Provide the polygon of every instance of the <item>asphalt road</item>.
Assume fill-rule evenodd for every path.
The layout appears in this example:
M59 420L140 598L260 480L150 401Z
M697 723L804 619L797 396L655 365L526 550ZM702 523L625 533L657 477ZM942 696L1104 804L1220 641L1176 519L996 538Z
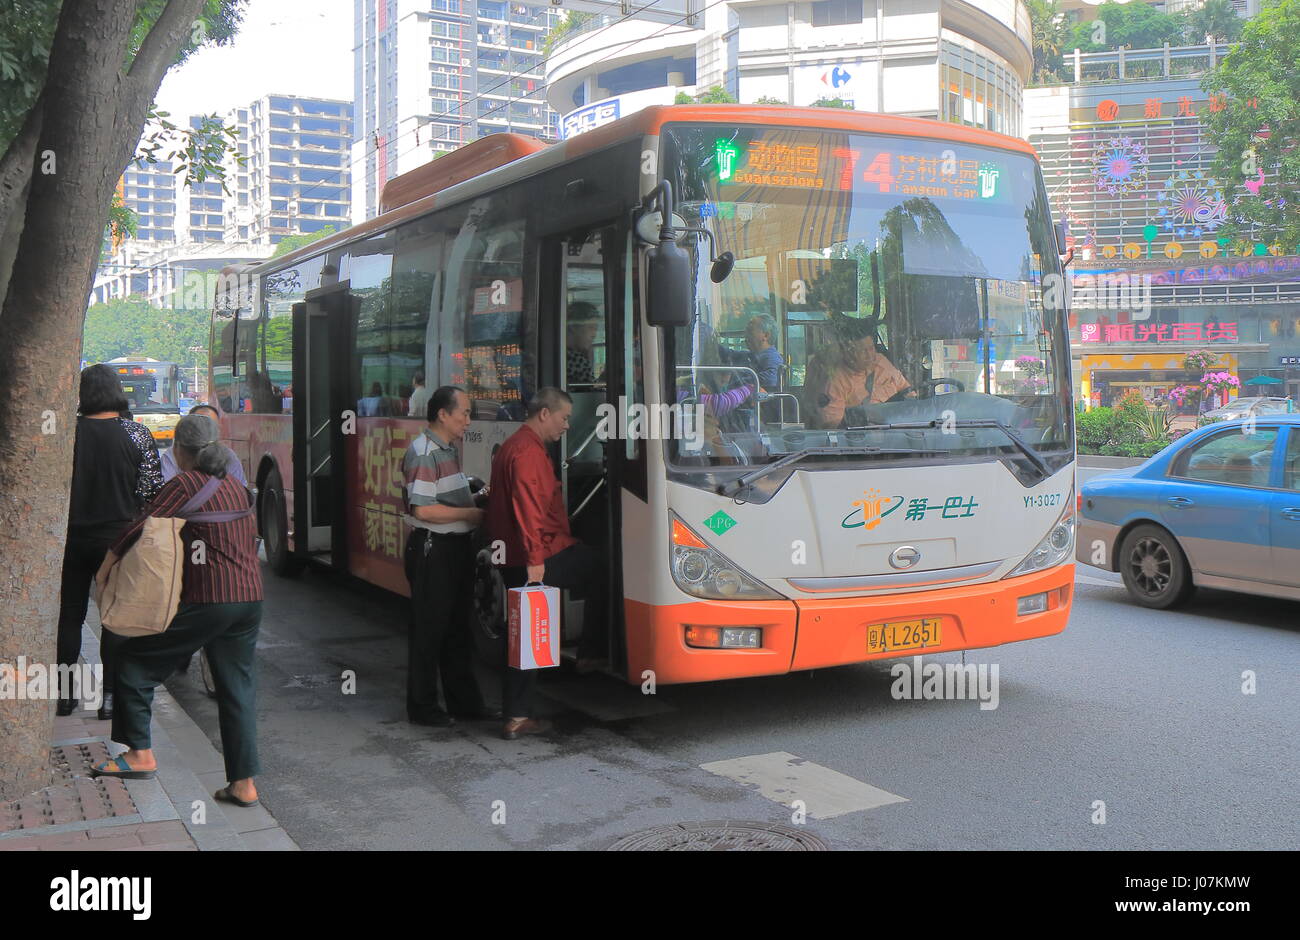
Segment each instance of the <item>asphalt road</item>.
M894 700L889 663L714 684L661 687L653 697L603 676L581 678L553 670L543 676L541 711L556 723L549 736L506 743L494 723L460 724L450 729L416 728L404 722L405 615L399 599L312 573L290 582L267 573L267 612L261 636L259 720L263 800L303 849L597 849L645 828L672 823L726 819L801 825L834 848L1293 849L1300 847L1300 761L1295 744L1300 718L1300 635L1294 603L1203 590L1180 612L1148 612L1129 603L1116 575L1081 566L1071 624L1061 636L968 653L966 662L998 665L998 708L982 710L975 700ZM219 748L215 704L203 694L196 669L168 686ZM343 670L355 671L355 695L342 692ZM926 657L926 662L959 663L959 653ZM1242 693L1245 672L1255 674L1255 694ZM483 685L495 697L495 677L485 671Z

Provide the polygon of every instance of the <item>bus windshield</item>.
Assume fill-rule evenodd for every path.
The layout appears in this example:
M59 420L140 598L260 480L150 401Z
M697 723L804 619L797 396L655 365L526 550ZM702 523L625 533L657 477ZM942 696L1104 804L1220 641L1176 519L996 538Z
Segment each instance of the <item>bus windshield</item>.
M692 407L700 431L669 443L669 460L678 471L755 467L770 463L905 460L931 462L1004 457L1036 468L1037 479L1066 465L1072 448L1068 341L1060 302L1045 307L1042 275L1059 273L1047 200L1035 162L1027 155L947 141L820 130L714 125L672 125L665 132L667 178L673 183L677 213L690 229L681 242L696 258L694 323L665 332L667 375L678 404ZM710 257L727 251L737 259L720 285L710 279Z

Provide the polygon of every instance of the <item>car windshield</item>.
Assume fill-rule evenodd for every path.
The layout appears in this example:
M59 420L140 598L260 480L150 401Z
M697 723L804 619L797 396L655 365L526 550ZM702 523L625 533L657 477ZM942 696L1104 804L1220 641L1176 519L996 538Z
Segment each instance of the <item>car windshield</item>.
M754 468L806 450L811 463L863 460L879 447L878 459L936 461L1004 457L1020 462L1026 445L1053 470L1067 463L1072 446L1068 349L1062 309L1045 310L1042 275L1059 272L1047 202L1036 165L1029 156L950 142L821 130L675 125L665 131L668 173L677 197L676 212L692 230L682 238L697 260L693 324L665 332L670 381L678 403L694 408L703 433L669 443L669 459L678 470ZM711 280L710 254L733 253L735 268L719 285Z

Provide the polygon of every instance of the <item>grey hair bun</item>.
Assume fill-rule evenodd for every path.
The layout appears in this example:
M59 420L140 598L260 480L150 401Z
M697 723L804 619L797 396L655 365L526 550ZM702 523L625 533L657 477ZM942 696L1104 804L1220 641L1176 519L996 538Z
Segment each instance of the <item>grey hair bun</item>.
M194 458L196 469L211 476L222 477L226 476L227 456L226 449L219 441L219 429L214 419L202 414L191 414L181 418L176 427L173 446L183 449Z

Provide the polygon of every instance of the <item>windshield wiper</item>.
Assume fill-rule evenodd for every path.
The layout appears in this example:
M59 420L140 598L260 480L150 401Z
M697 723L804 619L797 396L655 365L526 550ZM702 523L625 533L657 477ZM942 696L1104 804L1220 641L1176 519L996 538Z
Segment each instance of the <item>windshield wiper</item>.
M762 465L747 473L718 487L717 491L720 495L732 496L749 487L760 478L812 455L847 455L938 454L940 451L910 448L884 448L867 446L854 448L820 447L802 449L783 456L772 463Z
M995 419L956 419L951 422L952 426L970 428L988 428L1000 430L1040 473L1045 478L1051 475L1051 470L1040 452L1022 438L1018 432L1002 421ZM852 427L847 429L855 431L874 430L901 430L932 429L940 427L947 423L942 419L934 419L924 422L903 422L868 425Z

